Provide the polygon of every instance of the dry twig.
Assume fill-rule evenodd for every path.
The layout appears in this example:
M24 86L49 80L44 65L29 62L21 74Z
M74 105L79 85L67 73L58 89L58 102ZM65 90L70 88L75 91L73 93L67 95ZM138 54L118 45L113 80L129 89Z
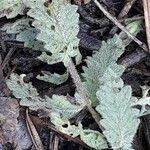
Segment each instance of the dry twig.
M132 7L132 6L135 2L137 0L127 0L127 1L123 8L118 16L118 18L116 19L120 20L120 19L124 21L125 21L125 19L128 13ZM110 35L114 35L118 30L118 28L119 27L115 26L111 29L110 34ZM131 19L132 19L132 18L131 17Z
M84 86L83 85L80 77L76 69L74 64L70 58L70 64L69 62L68 70L76 86L77 90L79 94L82 98L82 100L84 100L87 107L93 118L101 130L103 131L104 129L100 124L100 117L98 113L92 108L90 100L87 98Z
M150 49L150 1L148 0L143 0L144 11L145 19L146 32L147 36L147 41L149 49Z
M118 28L119 28L129 36L127 37L129 37L134 41L143 49L148 52L149 51L146 45L134 36L121 24L118 20L114 17L106 10L105 9L97 0L93 0L98 7L104 14L104 16L105 14L107 18L108 17L114 24L118 26Z
M59 146L59 138L56 134L55 136L54 143L54 148L52 149L57 150L58 150Z
M36 149L37 150L44 150L44 148L39 136L37 131L32 121L29 116L28 112L28 108L26 111L26 121L27 127L31 137L33 143Z
M53 131L57 133L62 137L68 140L69 141L73 141L73 142L83 146L89 149L89 146L88 146L82 141L78 138L74 138L68 135L61 132L54 127L54 125L53 125L48 121L49 122L41 120L39 117L31 116L30 116L33 122L35 122L35 124L40 126L43 127L43 126L47 127Z
M9 61L14 52L15 52L16 48L11 48L7 54L3 62L2 63L2 68L3 70Z
M130 10L132 6L135 2L137 0L127 0L127 1L125 5L118 16L118 19L124 18L128 13Z

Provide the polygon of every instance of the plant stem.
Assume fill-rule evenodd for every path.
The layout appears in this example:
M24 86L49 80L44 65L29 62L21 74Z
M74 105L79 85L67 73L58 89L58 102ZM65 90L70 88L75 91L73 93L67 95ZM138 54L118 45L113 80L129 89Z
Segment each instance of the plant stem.
M68 66L68 70L76 86L77 90L79 94L85 102L85 104L87 107L93 118L98 125L101 130L104 131L104 129L100 124L100 117L98 113L92 108L90 100L88 99L86 95L86 91L84 87L80 77L78 73L72 60L70 58L70 62Z

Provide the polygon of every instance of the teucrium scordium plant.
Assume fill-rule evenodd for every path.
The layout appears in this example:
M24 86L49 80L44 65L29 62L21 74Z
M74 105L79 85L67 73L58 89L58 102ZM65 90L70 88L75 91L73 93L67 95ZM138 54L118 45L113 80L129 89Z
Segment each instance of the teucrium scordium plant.
M20 104L28 107L32 110L36 110L41 109L46 112L57 129L64 133L74 137L78 136L88 145L98 150L103 149L108 147L107 143L108 141L113 149L132 149L132 144L134 136L138 127L139 122L137 118L137 112L132 107L132 92L131 87L125 86L121 78L124 69L120 66L116 64L117 60L124 51L126 45L124 45L123 41L117 34L106 42L102 42L101 48L91 57L87 59L87 67L82 68L84 71L83 76L85 82L82 82L73 62L72 57L76 58L76 63L80 63L81 57L78 47L79 43L77 36L79 29L79 15L77 12L77 6L73 5L67 0L52 0L52 2L45 3L45 0L23 0L23 5L30 10L26 13L30 18L27 23L24 19L17 21L12 30L10 25L6 26L7 32L12 32L16 33L18 31L17 39L25 41L25 46L32 48L36 50L42 51L42 55L38 58L50 64L54 64L59 62L63 62L73 79L76 86L76 91L74 103L71 102L67 96L63 96L53 95L52 98L46 96L43 98L40 97L36 89L32 85L31 83L25 83L23 80L23 76L19 76L16 74L12 74L10 79L7 82L8 87L12 90L15 97L20 99ZM83 128L80 122L78 126L72 125L68 120L73 117L86 107L87 107L92 116L103 132L103 135L99 132L88 129L83 129ZM66 78L65 74L61 76L55 74L53 75L50 74L51 78L50 82L53 82L58 79L60 79L60 81L54 84L60 84L67 79ZM26 38L31 32L34 40L34 44L30 40ZM97 113L95 110L92 106L96 106ZM31 20L32 26L28 25ZM67 123L67 127L62 126ZM99 118L101 114L102 119ZM125 42L129 43L130 41Z

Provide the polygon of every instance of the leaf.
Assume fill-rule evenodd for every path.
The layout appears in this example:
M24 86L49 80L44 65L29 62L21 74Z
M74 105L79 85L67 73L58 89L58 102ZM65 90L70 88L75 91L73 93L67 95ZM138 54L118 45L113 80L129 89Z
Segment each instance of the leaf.
M46 96L44 99L40 98L35 88L34 89L31 83L24 83L23 80L24 75L19 76L16 74L12 74L10 79L8 81L7 79L7 84L10 89L13 93L16 98L20 98L21 99L20 103L22 106L26 106L33 110L38 110L38 109L46 111L48 115L51 119L51 122L55 125L58 130L66 134L76 137L80 135L82 141L83 140L88 145L98 150L102 149L107 148L107 143L102 134L96 131L90 130L84 130L81 125L79 126L71 125L69 121L69 119L75 116L78 112L84 108L84 104L72 104L72 103L68 101L67 97L63 96L53 95L53 97L51 98ZM63 126L67 124L67 127Z
M63 96L53 95L52 98L46 97L46 107L50 109L54 112L56 112L67 118L71 118L73 117L84 108L84 105L82 105L76 104L76 105L71 103L71 102L68 101L67 97Z
M6 16L8 18L13 18L17 16L19 14L23 14L25 7L25 6L22 1L23 0L1 0L0 3L0 18Z
M37 40L36 39L37 34L39 33L38 29L36 29L30 25L32 21L32 19L29 19L25 18L27 19L22 19L18 20L14 23L11 23L4 25L5 26L1 29L7 32L9 34L16 34L16 40L22 42L24 42L24 46L30 48L34 49L35 50L43 51L44 49L44 44L41 42Z
M43 76L39 75L38 74L37 79L42 80L46 82L53 83L51 84L59 85L65 82L66 80L67 82L68 77L68 73L67 72L61 75L56 73L53 74L47 71L42 71L42 72L44 75Z
M19 105L16 99L3 97L0 97L0 107L1 105L0 114L0 127L1 125L0 132L0 142L1 144L12 143L16 145L18 144L18 122L17 118L19 117Z
M117 149L128 150L132 149L132 142L138 128L139 122L137 118L138 112L138 110L134 109L131 107L133 102L132 99L132 91L130 86L124 86L122 79L120 77L122 71L117 73L114 71L117 69L112 69L118 67L118 71L120 66L116 65L116 67L108 67L102 78L100 78L100 82L102 83L97 93L97 97L99 101L99 105L95 109L101 114L103 119L99 122L104 128L103 134L105 135L108 141L111 145L113 149Z
M71 125L68 119L66 118L61 117L58 113L52 113L51 116L51 121L55 126L58 130L73 137L81 136L80 137L83 142L84 142L89 146L96 149L97 150L105 149L108 148L107 143L103 136L100 132L92 130L88 130L84 129L83 128L81 124L77 125L79 126Z
M40 97L37 91L32 85L31 83L25 83L23 80L24 75L19 76L16 74L12 74L10 78L10 79L7 80L7 85L12 92L15 97L21 99L20 101L20 105L28 107L32 110L41 110L45 112L49 115L52 113L50 112L55 112L59 113L68 118L72 118L74 116L80 111L83 109L84 105L76 104L76 105L71 103L67 98L68 97L63 96L53 95L52 98L51 98L47 96L44 99Z
M44 105L41 99L38 94L36 89L34 88L33 87L31 83L24 83L23 78L26 75L22 75L20 76L16 74L13 74L11 75L9 80L6 81L7 85L12 92L13 90L13 95L17 98L21 99L20 104L21 105L26 106L31 108L29 109L36 110L40 108L44 107Z
M100 85L99 80L100 77L102 77L109 65L114 64L120 56L124 51L124 45L122 41L119 37L120 36L115 35L112 39L110 39L106 42L103 41L102 44L101 49L100 47L99 51L95 52L92 57L88 57L86 61L87 63L87 67L83 67L84 73L82 74L86 81L85 80L85 84L84 82L87 92L87 94L89 98L92 102L92 105L95 106L98 102L96 97L96 93Z
M67 67L69 60L70 62L70 57L75 57L80 54L79 53L78 47L79 43L79 39L77 37L79 30L78 21L79 23L79 15L77 12L77 6L73 5L72 5L66 0L53 0L48 6L44 6L44 0L43 1L39 0L33 1L35 0L24 0L24 2L27 6L31 8L29 12L28 13L29 16L35 19L34 23L33 21L33 26L40 31L37 36L37 39L45 43L45 47L46 51L51 53L53 55L52 56L48 56L49 58L51 57L52 60L58 60L56 61L52 61L52 63L60 62L62 61ZM46 52L45 55L47 55Z
M137 20L135 21L127 22L126 25L127 30L133 35L135 36L141 31L142 25L142 20ZM123 32L120 32L119 36L122 40L125 46L128 46L132 41L132 39L128 37L128 35L122 31Z

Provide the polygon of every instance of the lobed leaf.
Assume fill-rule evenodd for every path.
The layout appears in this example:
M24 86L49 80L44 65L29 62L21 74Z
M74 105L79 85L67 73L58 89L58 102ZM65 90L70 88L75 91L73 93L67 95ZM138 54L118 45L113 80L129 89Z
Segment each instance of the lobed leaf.
M67 82L68 76L69 76L67 72L61 75L56 73L53 74L47 71L42 71L43 75L44 76L39 75L38 74L37 79L42 80L46 82L53 83L51 84L59 85L65 82L66 80Z
M76 57L80 55L78 48L79 43L79 39L77 37L79 30L78 21L79 23L79 15L77 12L77 6L73 5L72 5L66 0L52 0L52 2L47 6L45 6L44 0L24 0L24 2L27 6L31 8L29 12L28 11L28 15L34 19L33 26L40 31L37 36L37 39L45 43L45 47L46 51L51 53L53 55L49 56L48 55L48 60L51 56L51 59L52 63L63 62L67 67L69 60L70 62L70 57ZM47 55L47 53L44 54Z
M117 149L128 150L132 149L132 142L138 128L139 122L138 118L137 120L138 110L132 109L132 102L133 104L132 97L132 91L130 86L124 86L122 79L120 78L120 74L116 73L112 66L107 69L102 78L100 78L100 82L102 83L97 93L97 97L99 101L99 105L95 109L101 114L103 119L99 122L104 128L103 134L105 135L108 141L111 145L113 149Z
M92 101L92 105L94 105L94 106L98 103L96 95L96 93L100 85L99 80L99 78L103 76L106 70L110 65L115 63L120 56L124 51L124 45L122 41L119 37L120 36L115 35L112 39L110 39L106 42L103 41L102 44L101 49L100 47L99 51L95 52L92 57L88 57L86 61L87 63L87 67L83 67L84 73L82 74L85 79L86 80L84 84L86 88L88 97Z
M83 109L84 105L76 104L76 105L71 103L67 98L68 97L63 96L53 95L52 98L51 98L47 96L45 98L41 98L38 93L36 89L33 87L31 83L25 83L23 80L24 75L18 76L20 75L14 74L12 74L10 78L10 79L7 80L7 84L9 88L13 93L13 94L15 97L20 99L20 105L28 107L32 110L41 110L45 112L49 115L52 113L50 112L55 112L59 113L64 116L68 118L70 118L74 116L80 111Z
M77 125L79 126L71 125L68 119L61 117L58 113L54 113L52 114L51 115L51 121L55 126L58 130L73 137L75 137L80 136L81 140L87 144L89 146L96 149L96 150L100 150L108 148L107 143L105 139L101 133L97 131L92 130L88 129L90 130L83 129L82 125L81 124Z

